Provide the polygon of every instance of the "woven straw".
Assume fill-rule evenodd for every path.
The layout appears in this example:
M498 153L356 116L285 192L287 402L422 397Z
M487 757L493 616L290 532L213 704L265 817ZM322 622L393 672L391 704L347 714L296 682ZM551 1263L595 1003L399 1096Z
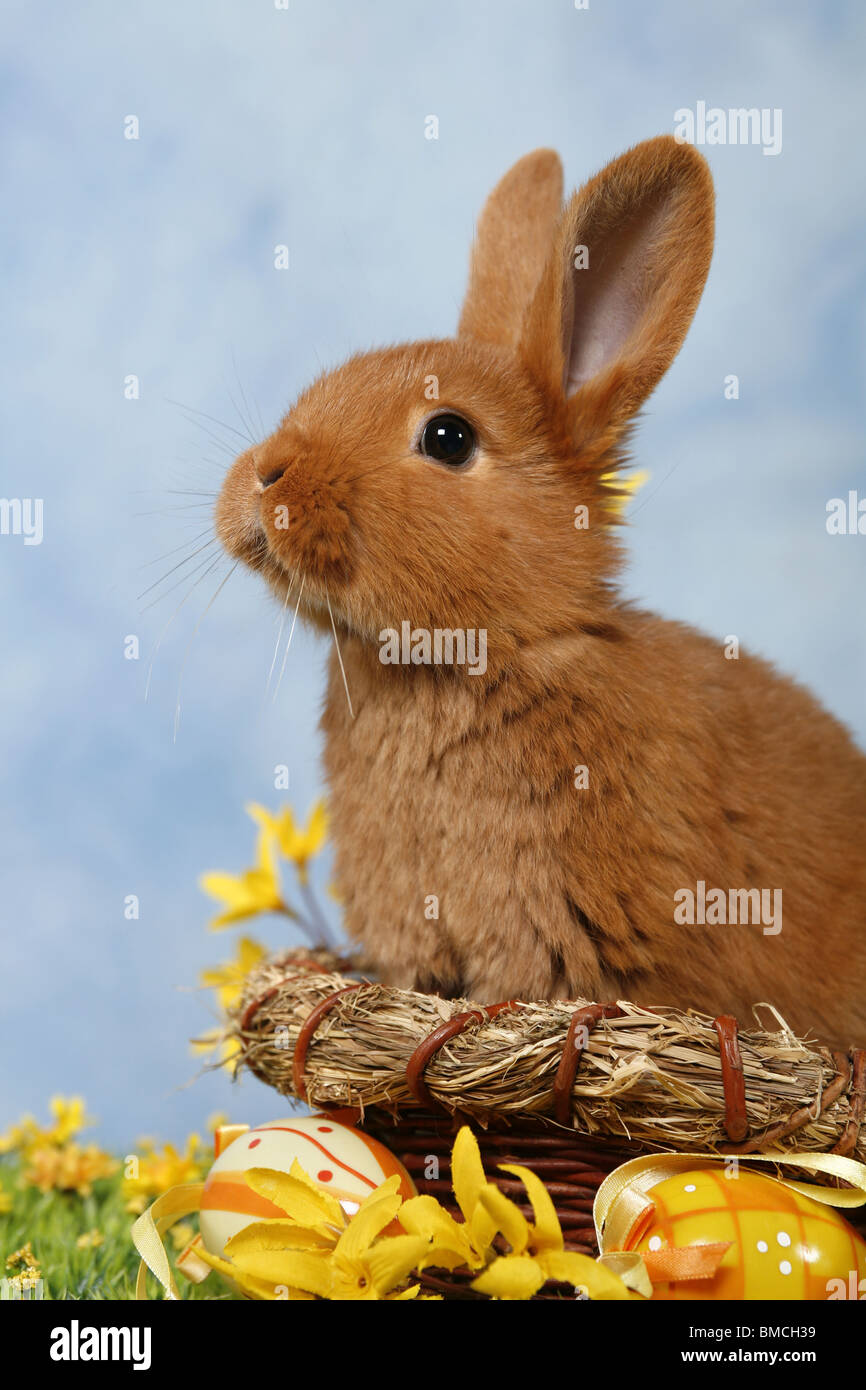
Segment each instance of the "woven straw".
M571 1131L612 1144L654 1150L749 1152L775 1145L809 1151L837 1151L866 1161L866 1134L860 1128L866 1091L863 1052L835 1053L794 1035L770 1006L758 1006L754 1028L738 1031L734 1022L669 1008L649 1009L618 1000L616 1016L600 1017L589 1001L521 1003L489 1007L381 986L341 972L325 952L294 951L268 960L251 972L230 1032L240 1045L239 1063L282 1094L307 1101L312 1107L352 1107L363 1117L370 1108L407 1121L422 1112L471 1118L480 1129L524 1121L543 1131ZM562 1075L570 1063L574 1077L563 1096Z
M407 1167L419 1191L433 1195L459 1219L451 1188L449 1154L456 1128L469 1122L478 1139L486 1173L531 1217L520 1182L496 1171L498 1163L522 1163L543 1179L556 1207L566 1249L598 1254L592 1215L595 1192L606 1175L629 1157L658 1150L751 1154L766 1147L835 1152L866 1161L866 1051L832 1052L794 1034L770 1005L756 1006L754 1027L740 1032L735 1020L666 1008L648 1009L623 1000L603 1007L588 1000L480 1005L385 987L352 974L352 963L320 951L297 950L267 959L250 974L227 1034L238 1044L235 1069L250 1071L281 1094L319 1109L342 1110L390 1148ZM482 1298L469 1287L469 1271L429 1270L420 1276L428 1290L449 1299ZM534 1298L574 1298L574 1290L548 1281ZM847 1215L866 1235L866 1208Z

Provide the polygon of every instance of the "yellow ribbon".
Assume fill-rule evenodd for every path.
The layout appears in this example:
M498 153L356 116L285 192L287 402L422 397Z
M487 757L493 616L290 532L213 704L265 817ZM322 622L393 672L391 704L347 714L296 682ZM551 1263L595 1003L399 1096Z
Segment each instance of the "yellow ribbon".
M627 1286L648 1297L652 1295L652 1274L661 1279L663 1271L650 1268L651 1261L632 1251L626 1251L621 1248L638 1221L654 1207L649 1189L675 1174L727 1162L734 1158L743 1163L771 1163L834 1176L851 1184L851 1188L843 1190L776 1176L783 1184L812 1199L837 1208L856 1208L866 1203L866 1164L837 1154L769 1151L745 1156L703 1152L689 1154L674 1152L656 1154L630 1160L613 1170L600 1185L594 1201L593 1216L602 1264L623 1279ZM712 1260L708 1259L701 1274L690 1261L685 1261L679 1278L710 1277ZM722 1250L716 1261L716 1268L723 1255Z
M131 1234L133 1242L141 1258L136 1281L135 1299L141 1301L147 1299L146 1270L150 1269L161 1285L167 1299L178 1300L180 1296L162 1239L163 1234L180 1219L199 1210L204 1183L192 1183L175 1186L159 1197L134 1223Z
M136 1300L147 1300L146 1269L150 1269L161 1284L167 1298L176 1300L180 1297L161 1237L171 1226L184 1217L199 1211L204 1183L192 1183L175 1186L157 1198L133 1225L131 1236L141 1258L136 1283ZM199 1236L177 1257L176 1264L192 1282L201 1282L212 1271L195 1253L195 1247L201 1243ZM228 1145L251 1128L246 1124L223 1124L214 1130L214 1159L218 1158Z

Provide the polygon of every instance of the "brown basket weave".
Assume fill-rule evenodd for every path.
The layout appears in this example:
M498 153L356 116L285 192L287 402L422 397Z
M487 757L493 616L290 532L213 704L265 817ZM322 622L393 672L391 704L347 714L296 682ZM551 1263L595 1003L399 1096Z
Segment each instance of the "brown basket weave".
M866 1162L866 1051L833 1052L794 1035L772 1009L773 1028L740 1032L736 1020L668 1009L646 1010L628 1002L506 1003L484 1006L392 989L348 975L353 965L322 952L299 950L271 958L251 972L229 1033L240 1044L237 1063L280 1092L317 1109L344 1110L403 1160L420 1192L432 1194L457 1216L448 1169L451 1144L458 1126L468 1122L478 1138L486 1173L527 1213L520 1182L497 1172L498 1163L520 1162L541 1176L555 1202L567 1249L597 1254L592 1208L597 1188L607 1174L628 1158L654 1151L753 1153L769 1148L843 1154ZM478 1298L460 1272L427 1271L424 1284L448 1297ZM573 1297L573 1292L548 1283L538 1297ZM866 1231L866 1209L855 1209L847 1218Z

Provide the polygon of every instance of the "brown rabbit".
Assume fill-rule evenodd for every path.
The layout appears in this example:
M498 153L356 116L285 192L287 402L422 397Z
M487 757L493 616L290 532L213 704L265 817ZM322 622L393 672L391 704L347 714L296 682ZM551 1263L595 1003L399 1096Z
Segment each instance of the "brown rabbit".
M620 467L635 415L677 353L698 303L713 252L713 191L707 164L693 148L666 136L645 142L609 164L562 207L561 162L544 149L520 160L491 194L481 218L458 336L356 356L308 389L270 437L235 461L218 504L218 529L227 550L261 572L279 598L336 639L323 718L337 874L348 929L384 982L491 1002L515 996L620 998L748 1015L754 1001L771 1001L794 1027L834 1040L866 1042L866 761L847 733L808 693L755 657L726 658L721 642L634 608L615 591L620 551L608 476Z

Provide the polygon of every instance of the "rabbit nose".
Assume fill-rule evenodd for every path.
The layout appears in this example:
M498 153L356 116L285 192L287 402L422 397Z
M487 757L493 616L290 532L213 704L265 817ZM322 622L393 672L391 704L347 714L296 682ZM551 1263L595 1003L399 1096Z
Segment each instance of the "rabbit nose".
M265 460L256 463L256 472L263 489L267 489L281 479L285 472L287 464L283 463L274 465Z

